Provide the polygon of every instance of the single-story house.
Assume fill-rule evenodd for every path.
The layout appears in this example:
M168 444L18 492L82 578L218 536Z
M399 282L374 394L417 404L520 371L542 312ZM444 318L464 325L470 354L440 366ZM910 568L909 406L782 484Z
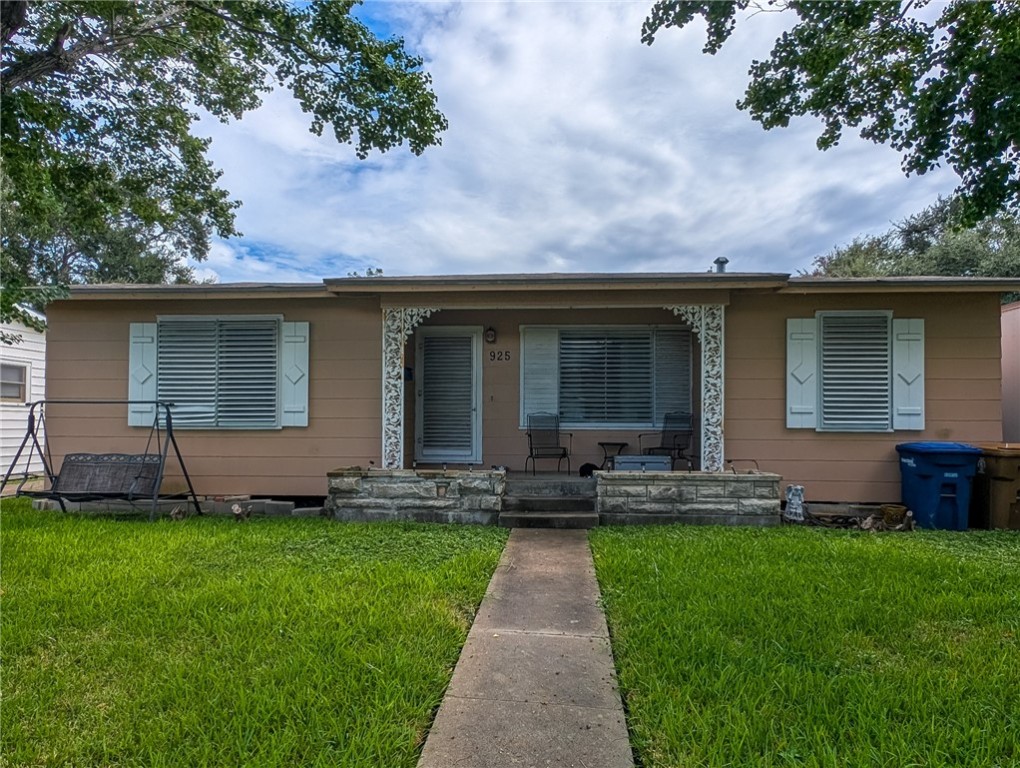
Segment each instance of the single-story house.
M0 325L0 330L7 336L18 338L15 344L0 344L0 473L5 473L14 460L25 436L29 417L29 403L45 398L45 378L46 334L17 321ZM22 454L15 469L19 472L37 473L43 471L39 452L26 449ZM45 317L26 309L40 321L44 323Z
M1020 443L1020 301L1002 306L1001 319L1002 351L1003 436L1003 440L1013 443Z
M542 274L345 278L314 284L234 284L175 286L80 286L48 308L47 391L50 398L172 400L177 438L199 495L324 496L327 472L343 466L390 468L465 467L523 469L528 454L527 415L554 412L572 437L571 467L603 461L602 441L627 442L624 453L636 452L640 434L657 430L666 411L694 413L701 469L720 471L732 460L749 461L803 488L809 501L898 502L901 488L895 445L916 440L981 441L1002 440L1000 293L1020 289L1020 280L952 278L834 279L766 273L709 272L689 274ZM97 405L48 412L52 452L140 452L153 417L149 406ZM555 461L538 461L540 470L554 469Z

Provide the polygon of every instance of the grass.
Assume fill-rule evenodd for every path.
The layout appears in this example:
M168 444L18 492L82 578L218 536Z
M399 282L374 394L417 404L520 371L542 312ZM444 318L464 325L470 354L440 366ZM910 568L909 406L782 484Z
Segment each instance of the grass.
M441 698L505 540L505 532L496 528L384 524L332 524L316 519L254 519L242 525L223 518L192 518L180 523L81 517L29 510L23 500L4 501L2 512L2 612L0 616L3 704L0 714L0 764L7 766L414 766L434 710Z
M1020 766L1020 534L1005 532L874 534L792 528L764 530L729 528L660 528L596 529L591 539L636 754L644 768L667 766Z

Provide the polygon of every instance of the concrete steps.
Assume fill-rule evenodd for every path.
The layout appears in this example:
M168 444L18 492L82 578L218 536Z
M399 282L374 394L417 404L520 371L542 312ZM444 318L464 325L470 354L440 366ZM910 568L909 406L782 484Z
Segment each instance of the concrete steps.
M593 510L588 512L572 511L546 511L540 512L518 511L503 511L499 517L499 526L506 528L538 528L561 529L590 529L598 526L599 522L598 514Z
M598 525L599 519L595 509L595 481L590 478L581 478L562 475L548 475L535 477L524 475L507 478L502 510L498 525L509 528L589 529Z

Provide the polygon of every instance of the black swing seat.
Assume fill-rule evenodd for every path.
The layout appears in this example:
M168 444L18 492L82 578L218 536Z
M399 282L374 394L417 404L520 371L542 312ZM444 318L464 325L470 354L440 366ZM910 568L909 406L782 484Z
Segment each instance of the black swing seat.
M160 401L106 400L48 400L30 404L27 432L10 467L0 483L1 491L9 482L26 448L29 450L24 472L16 493L20 496L53 499L66 511L65 501L84 502L108 500L122 500L130 502L145 500L151 502L150 520L155 519L159 500L188 498L198 514L202 512L173 431L172 403ZM153 406L154 417L145 446L145 452L141 454L113 453L70 453L64 456L58 471L54 471L48 443L44 450L39 437L44 433L45 411L47 405L88 407L119 404ZM172 447L187 485L188 494L160 494L168 452ZM40 492L24 488L30 476L28 468L37 453L49 488Z
M89 501L107 499L126 499L151 498L156 495L161 459L160 455L139 455L115 453L104 454L74 453L65 457L49 491L22 493L26 495L55 497L59 496L72 501Z

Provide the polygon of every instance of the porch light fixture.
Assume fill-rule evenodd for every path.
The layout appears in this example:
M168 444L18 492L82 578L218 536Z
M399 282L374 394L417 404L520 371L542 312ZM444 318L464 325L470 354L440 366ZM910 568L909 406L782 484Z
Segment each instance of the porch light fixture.
M484 338L487 343L492 344L496 342L497 336L495 329L489 326L484 332Z

